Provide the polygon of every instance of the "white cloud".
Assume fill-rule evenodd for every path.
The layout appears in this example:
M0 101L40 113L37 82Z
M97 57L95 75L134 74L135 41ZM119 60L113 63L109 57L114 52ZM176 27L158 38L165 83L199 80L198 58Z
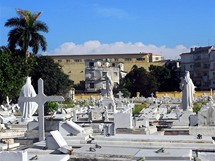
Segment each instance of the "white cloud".
M51 55L76 55L97 54L117 54L121 53L121 54L125 53L129 53L150 52L156 55L161 55L166 59L176 59L180 58L180 54L189 51L189 48L188 48L183 45L177 45L177 46L173 48L169 48L163 45L164 46L157 46L152 44L146 45L141 42L137 42L133 43L129 42L128 43L122 42L123 41L107 44L102 44L100 41L96 40L92 40L86 42L82 44L76 44L72 42L66 42L61 45L57 48L52 51L46 53L46 54Z

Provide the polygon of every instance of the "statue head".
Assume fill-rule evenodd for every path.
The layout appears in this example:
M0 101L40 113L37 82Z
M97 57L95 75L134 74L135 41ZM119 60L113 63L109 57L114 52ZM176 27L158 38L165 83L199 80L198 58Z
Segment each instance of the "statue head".
M27 84L31 84L31 77L27 76L26 83Z
M186 71L185 73L185 77L190 77L190 75L189 71Z

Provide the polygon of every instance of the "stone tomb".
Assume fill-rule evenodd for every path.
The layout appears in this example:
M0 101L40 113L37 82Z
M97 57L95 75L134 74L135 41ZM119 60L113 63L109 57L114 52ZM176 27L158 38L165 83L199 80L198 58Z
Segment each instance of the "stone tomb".
M67 145L67 143L59 132L60 131L51 131L50 134L51 132L51 136L48 136L46 139L46 147L49 149L54 150L58 150L65 154L73 152L72 151L72 147Z
M208 105L203 106L199 112L198 113L198 118L196 122L198 121L198 126L191 126L189 129L189 134L192 135L198 135L198 134L211 136L215 136L215 103L214 105L213 101L211 97L210 100L207 104Z
M27 151L0 151L0 161L28 161L28 155Z
M159 136L161 135L156 135L126 134L115 134L117 135L107 137L101 136L95 136L95 140L92 141L92 143L96 143L102 146L120 147L135 148L156 148L158 149L162 147L170 149L174 149L176 148L180 149L205 150L214 150L215 146L214 142L212 138L208 136L203 136L202 139L198 139L197 136L185 135L173 135L175 136L170 135L166 136L166 135Z
M66 121L64 122L60 122L59 129L60 133L65 136L68 135L76 135L80 134L80 135L85 133L85 132L84 128L83 128L77 124L72 121Z
M157 160L175 160L179 161L186 160L192 160L192 150L182 149L164 149L160 148L160 149L143 149L139 150L139 151L134 157L135 160L142 158L144 158L144 161ZM158 151L160 150L160 152Z
M192 150L186 149L164 149L164 152L159 153L157 149L141 149L135 148L115 147L108 147L92 145L87 145L79 149L77 149L71 157L72 158L79 158L77 159L87 158L90 160L96 160L100 158L105 158L105 160L108 160L113 161L111 160L137 161L143 159L146 161L163 160L169 160L185 161L192 160Z
M8 123L12 123L17 121L16 117L11 113L8 111L0 111L0 124Z

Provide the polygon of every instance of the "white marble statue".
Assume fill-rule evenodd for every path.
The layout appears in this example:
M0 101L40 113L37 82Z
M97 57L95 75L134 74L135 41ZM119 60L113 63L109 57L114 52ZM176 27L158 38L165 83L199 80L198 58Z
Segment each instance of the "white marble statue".
M109 74L107 72L106 77L106 87L107 97L108 97L112 98L113 96L113 86L114 86L111 78Z
M209 97L209 103L206 104L208 105L203 106L199 112L198 113L198 125L201 126L214 126L215 124L215 107L212 97Z
M22 113L22 121L26 122L33 121L32 115L35 113L38 107L38 104L34 102L20 102L19 100L18 104ZM35 97L36 95L36 93L32 85L31 84L31 77L27 77L25 85L23 86L20 93L20 97Z
M182 109L185 111L192 111L194 97L195 87L190 77L190 75L189 71L186 71L185 76L185 77L181 79L180 88L182 91Z

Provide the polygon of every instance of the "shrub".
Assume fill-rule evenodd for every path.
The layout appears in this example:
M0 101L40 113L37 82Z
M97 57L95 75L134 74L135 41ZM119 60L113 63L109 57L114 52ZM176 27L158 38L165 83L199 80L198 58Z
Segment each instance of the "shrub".
M58 110L59 106L57 102L48 102L45 104L44 113L45 111L45 115L47 115L54 112Z

